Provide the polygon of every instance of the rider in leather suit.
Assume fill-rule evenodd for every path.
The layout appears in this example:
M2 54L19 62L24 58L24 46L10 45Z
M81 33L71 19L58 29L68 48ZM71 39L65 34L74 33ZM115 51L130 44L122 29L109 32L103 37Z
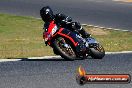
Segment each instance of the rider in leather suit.
M50 21L54 20L58 26L64 27L69 29L73 31L75 31L82 35L83 38L87 38L91 35L85 31L80 24L81 23L76 22L72 22L72 18L63 14L59 14L61 13L54 15L52 9L48 6L44 7L40 10L40 15L42 19L45 23L44 26L44 28L46 31L49 25Z

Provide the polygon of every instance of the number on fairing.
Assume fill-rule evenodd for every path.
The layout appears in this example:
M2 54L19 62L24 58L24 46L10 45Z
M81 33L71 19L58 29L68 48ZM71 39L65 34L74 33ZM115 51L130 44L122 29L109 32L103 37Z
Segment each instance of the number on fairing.
M56 25L55 25L53 29L52 30L51 35L53 35L57 30L58 29Z

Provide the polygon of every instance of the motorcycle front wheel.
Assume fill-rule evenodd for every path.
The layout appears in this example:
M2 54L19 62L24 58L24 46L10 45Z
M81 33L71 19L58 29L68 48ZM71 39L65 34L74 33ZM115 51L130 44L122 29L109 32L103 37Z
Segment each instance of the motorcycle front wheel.
M60 56L66 60L75 60L76 58L76 53L75 49L72 45L69 40L62 37L56 37L58 38L54 39L53 43L52 41L53 45L54 53L56 53L60 55Z

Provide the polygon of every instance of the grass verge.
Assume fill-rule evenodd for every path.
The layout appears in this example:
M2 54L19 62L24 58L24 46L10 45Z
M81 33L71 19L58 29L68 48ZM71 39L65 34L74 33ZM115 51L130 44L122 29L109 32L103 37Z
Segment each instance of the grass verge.
M51 48L49 46L45 46L43 42L43 36L42 38L43 29L42 31L43 24L42 20L30 17L17 16L4 14L0 14L0 58L20 58L37 56L54 55ZM104 47L106 51L127 51L132 50L132 32L126 32L110 30L96 28L85 26L83 27L94 36Z

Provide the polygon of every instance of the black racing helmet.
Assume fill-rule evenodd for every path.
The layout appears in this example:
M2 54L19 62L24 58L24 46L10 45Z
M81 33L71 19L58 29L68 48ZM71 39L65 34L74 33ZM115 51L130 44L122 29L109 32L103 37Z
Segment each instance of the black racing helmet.
M48 22L54 19L54 15L52 9L48 6L44 7L40 10L40 15L42 19L44 22Z

